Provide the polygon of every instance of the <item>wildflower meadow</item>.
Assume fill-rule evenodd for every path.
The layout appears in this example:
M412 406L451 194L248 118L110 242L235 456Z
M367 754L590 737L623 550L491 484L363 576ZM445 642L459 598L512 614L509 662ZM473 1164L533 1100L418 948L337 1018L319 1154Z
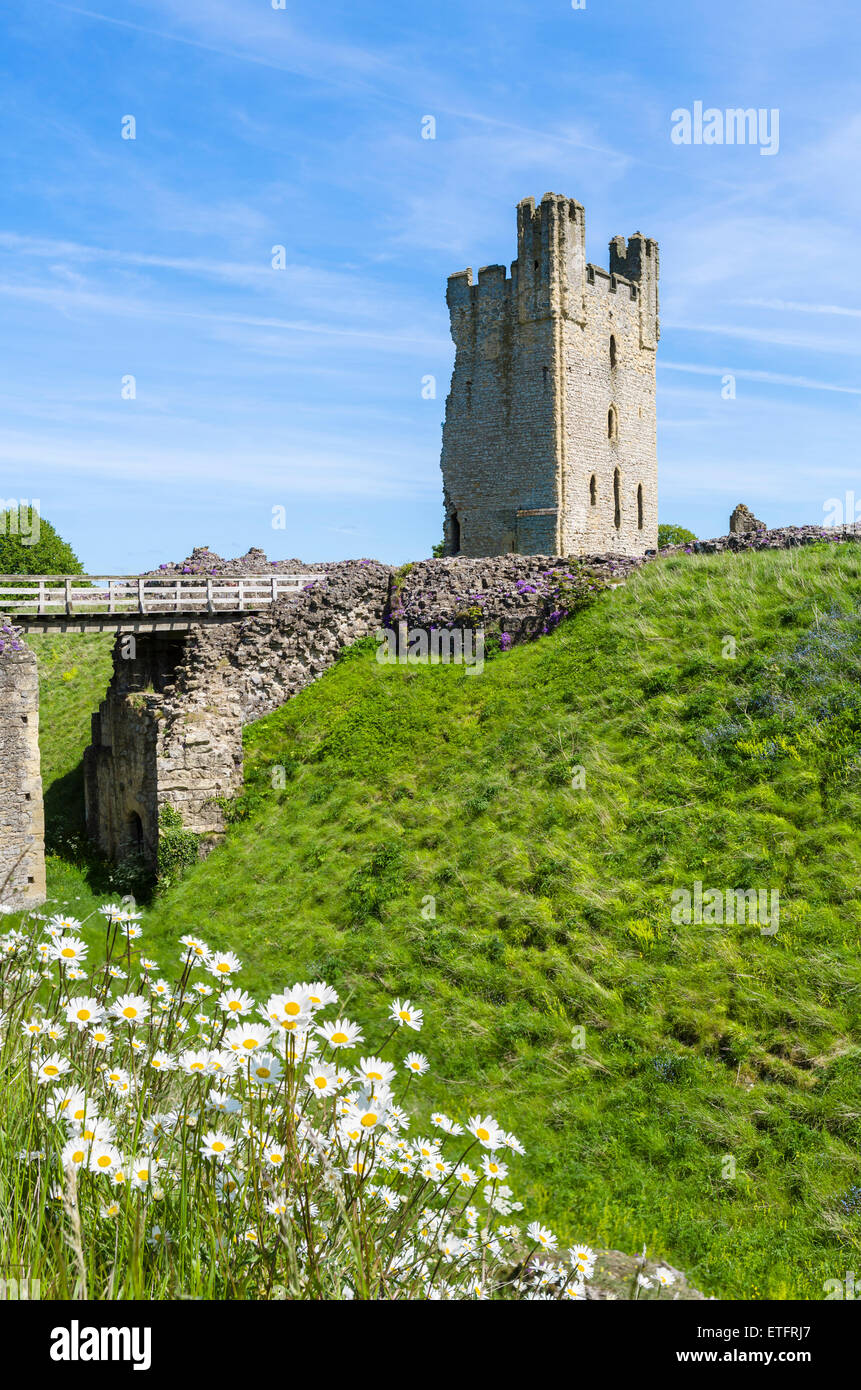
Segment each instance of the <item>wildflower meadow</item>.
M0 991L4 1124L0 1146L0 1246L4 1267L26 1268L43 1298L418 1299L584 1300L595 1254L584 1244L560 1253L552 1230L523 1216L511 1182L522 1144L490 1115L432 1115L430 1134L415 1134L409 1111L410 1095L429 1068L420 1045L424 1014L411 1000L395 998L373 1037L345 1015L335 990L322 981L294 983L257 1002L240 984L241 962L232 951L214 951L194 934L181 937L171 971L145 955L139 910L112 902L98 909L104 924L104 952L91 951L75 918L33 913L1 937ZM658 1270L658 1282L672 1283L671 1272Z

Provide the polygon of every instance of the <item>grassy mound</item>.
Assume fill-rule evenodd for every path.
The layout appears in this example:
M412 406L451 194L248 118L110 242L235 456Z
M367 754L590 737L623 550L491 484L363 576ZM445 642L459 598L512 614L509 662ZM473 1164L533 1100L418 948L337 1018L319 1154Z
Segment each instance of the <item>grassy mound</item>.
M499 656L478 677L457 668L383 667L360 645L320 682L246 732L246 791L227 841L148 911L143 945L154 956L188 929L240 954L248 987L323 977L364 1004L406 994L426 1010L432 1071L424 1088L428 1106L490 1110L527 1145L527 1209L559 1232L631 1252L642 1247L684 1269L699 1288L722 1297L822 1297L823 1280L842 1277L861 1253L861 1073L859 1067L861 905L855 871L861 840L861 618L861 550L815 545L803 550L668 559L649 566L546 639ZM756 923L674 924L671 894L700 880L705 888L778 890L781 925L771 936Z

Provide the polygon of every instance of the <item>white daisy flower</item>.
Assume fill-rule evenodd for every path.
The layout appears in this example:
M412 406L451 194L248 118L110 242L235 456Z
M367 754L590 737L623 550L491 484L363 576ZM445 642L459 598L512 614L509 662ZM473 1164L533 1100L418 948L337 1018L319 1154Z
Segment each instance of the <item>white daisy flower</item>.
M216 952L210 953L207 963L207 968L212 975L219 979L228 978L242 968L239 958L232 952Z
M53 1084L70 1071L70 1062L56 1052L39 1062L34 1061L33 1068L37 1075L38 1085Z
M80 938L69 935L63 935L54 941L53 955L56 960L65 965L75 965L84 961L88 952L88 945Z
M79 997L70 999L66 1007L66 1018L67 1022L76 1026L80 1031L101 1021L104 1015L104 1009L100 1002L92 997Z
M487 1114L483 1117L479 1114L469 1118L466 1129L487 1149L494 1150L502 1146L503 1142L502 1132L493 1117Z
M224 1160L235 1147L235 1140L223 1131L210 1131L203 1135L201 1143L201 1153L203 1157L219 1160Z
M150 1014L150 1004L143 996L130 994L121 994L111 1006L110 1012L119 1020L133 1026L145 1022Z
M321 1037L333 1048L350 1048L364 1040L360 1025L356 1024L345 1018L339 1018L334 1021L327 1021L317 1028L316 1032Z
M397 998L391 1003L389 1018L401 1027L405 1026L416 1031L420 1031L423 1023L423 1011L414 1007L409 999L401 1000Z
M557 1244L556 1237L550 1229L543 1226L537 1221L531 1223L527 1228L527 1236L538 1245L545 1249L551 1250L555 1249Z

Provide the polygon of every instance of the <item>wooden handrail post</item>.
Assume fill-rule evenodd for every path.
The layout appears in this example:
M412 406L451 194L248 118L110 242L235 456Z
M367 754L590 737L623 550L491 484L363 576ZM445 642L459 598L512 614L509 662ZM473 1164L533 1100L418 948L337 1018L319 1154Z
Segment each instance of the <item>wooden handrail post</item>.
M215 611L213 593L213 582L211 578L207 578L206 583L206 595L207 611L211 613Z
M47 611L47 591L44 579L40 578L39 583L38 612L40 617L46 615Z
M145 582L143 577L139 577L138 582L138 592L139 614L145 614L144 589Z
M71 616L72 612L72 595L71 584L72 582L70 578L65 578L65 611L67 616Z

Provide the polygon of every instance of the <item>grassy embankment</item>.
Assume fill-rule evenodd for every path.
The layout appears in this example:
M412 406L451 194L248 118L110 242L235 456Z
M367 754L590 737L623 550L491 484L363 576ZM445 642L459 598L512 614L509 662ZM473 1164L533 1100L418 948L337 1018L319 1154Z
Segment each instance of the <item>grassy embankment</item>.
M568 1235L632 1251L643 1245L684 1268L696 1285L721 1297L822 1297L822 1282L856 1266L861 1249L860 1153L861 904L856 868L861 848L861 617L861 548L822 546L801 551L670 559L650 566L547 638L494 659L479 677L455 668L391 668L360 651L286 706L247 730L245 812L223 845L147 911L143 946L158 957L190 928L240 955L249 986L323 977L365 1004L407 994L427 1011L432 1071L422 1095L457 1116L488 1108L522 1137L528 1152L527 1210ZM107 647L73 638L34 641L46 677L42 724L49 814L73 826L87 719L107 684ZM699 879L708 887L779 889L781 914L776 936L750 925L673 925L670 893ZM85 873L54 858L50 887L79 917L88 905ZM272 788L275 767L285 768L284 790ZM726 635L736 639L736 659L724 656ZM584 768L585 787L571 788L577 766Z

